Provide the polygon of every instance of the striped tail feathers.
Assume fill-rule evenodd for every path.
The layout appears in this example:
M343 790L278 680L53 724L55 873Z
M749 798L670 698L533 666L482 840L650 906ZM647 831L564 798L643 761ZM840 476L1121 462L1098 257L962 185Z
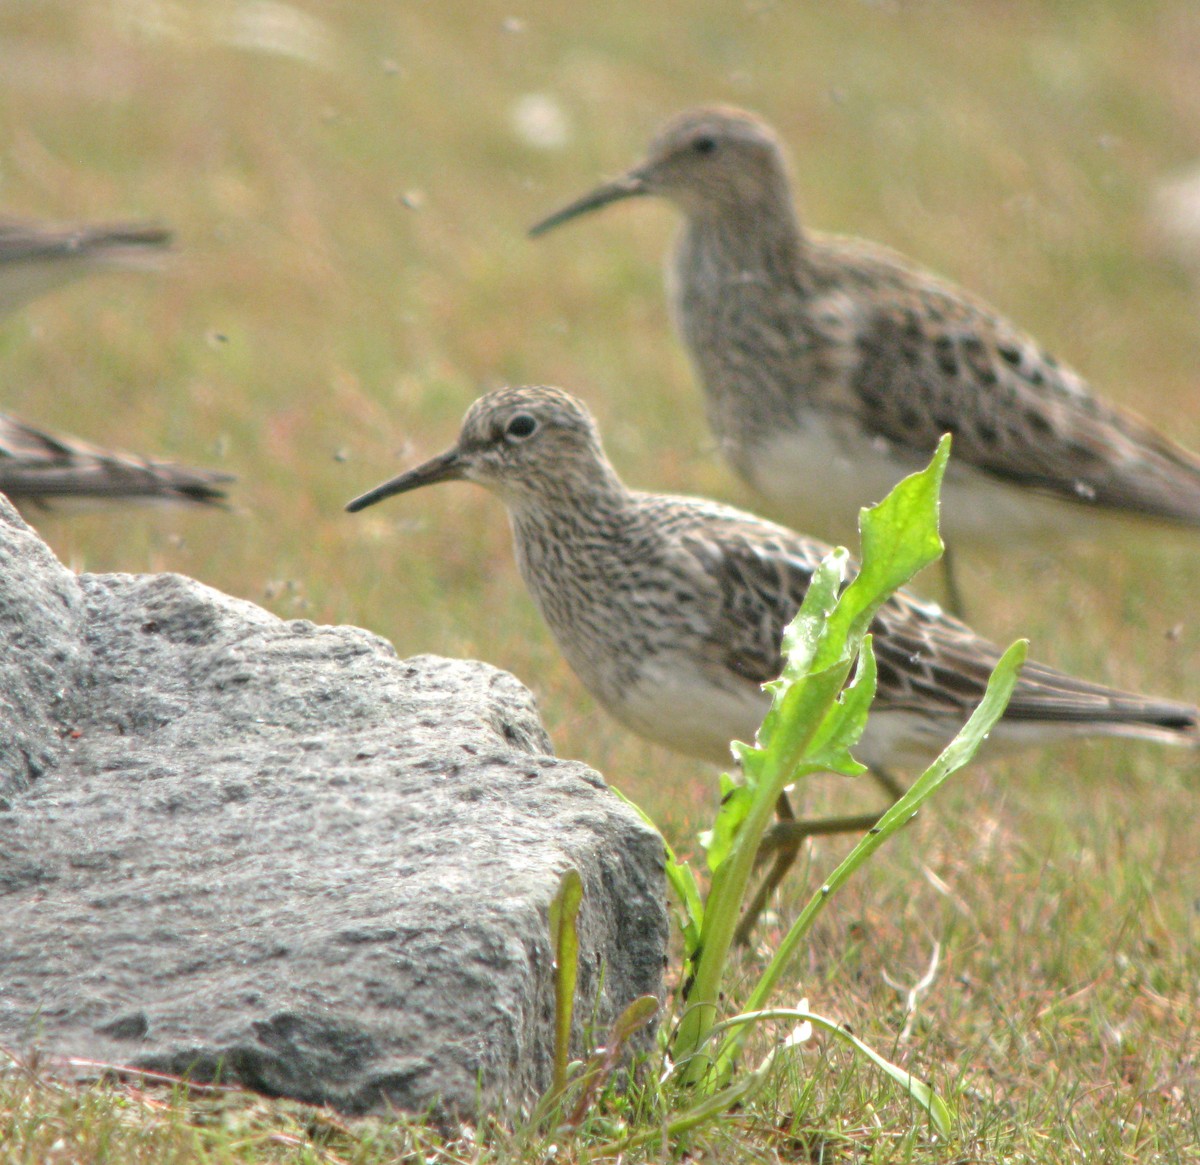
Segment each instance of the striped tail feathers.
M20 507L23 503L46 504L59 500L138 501L224 506L226 494L219 486L235 479L226 473L188 467L109 450L73 438L38 429L6 414L0 414L0 490Z
M1029 662L1023 671L1004 718L1013 723L1034 721L1048 725L1055 724L1067 729L1075 725L1080 734L1125 736L1188 747L1200 747L1200 708L1189 703L1144 696L1069 676L1045 665Z

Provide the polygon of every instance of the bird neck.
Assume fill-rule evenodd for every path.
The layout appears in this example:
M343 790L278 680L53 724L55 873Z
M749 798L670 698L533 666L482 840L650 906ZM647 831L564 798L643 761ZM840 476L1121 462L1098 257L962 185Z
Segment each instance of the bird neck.
M518 542L525 536L551 537L566 539L578 537L591 541L597 529L611 528L622 510L628 506L631 494L606 459L578 462L537 480L503 492Z
M803 273L806 242L785 177L779 174L772 182L765 184L750 197L740 197L736 203L717 202L689 208L679 251L680 260L692 267L745 281L759 275L771 281L785 271L791 279Z
M608 467L583 489L576 481L574 488L555 493L546 492L521 500L509 499L508 509L518 568L534 601L572 668L603 703L618 700L618 693L609 689L610 674L596 662L609 657L608 640L624 632L607 616L607 595L631 570L629 526L636 525L635 500Z

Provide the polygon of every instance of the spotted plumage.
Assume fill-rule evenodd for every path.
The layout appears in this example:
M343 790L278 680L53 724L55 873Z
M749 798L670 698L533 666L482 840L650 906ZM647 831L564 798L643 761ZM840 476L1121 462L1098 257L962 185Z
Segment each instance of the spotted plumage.
M633 731L684 753L727 765L731 739L752 740L768 702L760 686L780 673L782 631L797 611L826 545L736 509L697 498L629 491L605 457L593 419L582 403L557 388L500 389L478 399L466 414L457 443L445 453L357 498L346 507L355 512L391 496L444 480L472 480L498 494L508 508L520 572L569 664L598 701ZM919 763L935 755L974 709L1000 649L936 606L901 591L884 606L872 627L879 664L877 701L858 754L871 768ZM1025 667L1005 717L992 734L993 744L1031 744L1076 735L1116 735L1193 745L1198 741L1196 707L1122 692L1031 663Z
M796 215L784 153L776 134L755 115L723 106L689 110L662 128L641 164L540 222L533 235L619 199L652 194L673 201L685 218L667 275L675 319L703 384L710 424L730 463L747 482L805 528L844 534L862 505L875 501L901 477L927 461L941 433L954 433L954 452L943 493L943 530L948 539L1026 537L1088 529L1087 518L1115 514L1200 526L1200 458L1150 428L1143 420L1101 402L1078 375L984 303L877 244L807 232Z

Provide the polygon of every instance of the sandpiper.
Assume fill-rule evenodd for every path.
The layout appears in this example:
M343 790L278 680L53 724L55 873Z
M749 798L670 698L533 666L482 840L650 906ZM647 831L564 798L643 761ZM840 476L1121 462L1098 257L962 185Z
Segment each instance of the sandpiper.
M0 217L0 315L8 314L40 295L85 273L107 269L143 269L159 265L172 237L169 230L154 223L119 223L62 225Z
M231 475L152 460L108 450L71 438L33 427L7 414L0 413L0 489L18 508L43 507L55 501L134 501L222 505L225 494L217 485L234 480Z
M519 571L567 661L588 690L618 721L650 740L719 765L729 765L731 740L751 741L770 701L761 685L780 674L782 632L797 612L816 567L830 549L822 543L734 508L697 498L629 491L605 456L594 420L581 402L556 387L503 388L481 397L469 408L453 448L360 496L345 507L352 513L395 495L446 480L471 480L496 493L508 508ZM979 702L1000 649L936 606L900 591L881 609L872 626L878 669L877 698L856 754L894 800L902 790L887 769L924 764L941 750ZM1072 736L1124 736L1195 747L1200 741L1200 709L1188 704L1150 698L1077 679L1038 663L1028 663L988 747L1038 744ZM758 916L807 835L869 829L878 813L796 823L783 795L773 866L743 916L737 938L747 941Z
M519 571L568 662L588 690L613 716L637 733L689 755L728 765L733 739L752 740L769 701L761 685L780 674L782 631L797 612L814 570L830 548L820 542L740 510L703 499L632 491L623 484L602 449L595 421L582 402L556 387L521 387L491 391L471 405L452 449L354 499L346 508L353 513L391 496L443 481L471 480L493 491L509 510ZM1001 649L937 606L901 591L883 607L873 626L879 694L857 755L872 769L919 764L937 754L979 701ZM1073 736L1115 735L1190 745L1200 744L1199 709L1189 704L1149 698L1077 679L1038 663L1028 663L990 744L1027 745Z
M963 539L1012 539L1088 528L1082 517L1106 512L1200 526L1200 459L1132 415L1099 401L1082 379L989 306L878 244L805 231L796 214L784 151L776 134L754 114L722 106L685 111L660 130L642 163L534 225L532 236L614 201L650 194L668 199L684 214L683 228L667 276L674 317L703 385L710 428L737 473L800 527L844 537L860 506L877 500L900 478L928 461L941 433L954 433L954 450L943 491L942 529L951 547Z

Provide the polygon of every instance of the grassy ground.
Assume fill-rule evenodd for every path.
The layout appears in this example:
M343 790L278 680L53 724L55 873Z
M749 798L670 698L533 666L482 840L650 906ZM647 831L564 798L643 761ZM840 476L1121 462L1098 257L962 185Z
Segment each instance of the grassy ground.
M115 512L44 516L39 527L64 560L83 570L179 570L287 616L363 624L391 638L400 651L477 656L511 669L536 690L560 752L588 760L648 809L685 851L713 798L713 775L631 738L598 713L563 666L521 589L499 505L469 486L446 487L349 518L344 501L451 439L464 406L483 388L505 382L556 382L584 396L599 415L613 459L631 482L754 503L713 456L690 371L667 323L659 271L674 220L664 205L621 206L533 245L522 237L528 223L636 158L655 125L692 101L731 100L766 114L790 144L807 221L887 242L986 295L1100 388L1200 448L1200 290L1178 251L1149 224L1155 186L1200 157L1200 16L1189 2L1035 3L606 3L269 5L229 0L47 0L0 10L0 206L44 218L158 217L178 228L179 257L165 278L114 277L58 292L3 325L4 409L95 441L227 468L239 475L234 514ZM696 1156L875 1160L1200 1161L1200 842L1195 825L1197 762L1151 749L1106 745L1066 749L964 773L829 913L797 974L796 994L948 1089L961 1118L955 1144L932 1145L893 1090L833 1049L806 1055L772 1100L695 1141ZM1036 656L1093 677L1172 695L1200 697L1195 537L1167 533L1050 554L1030 549L966 562L973 622L998 637L1030 634ZM15 1075L2 1085L0 1161L392 1161L427 1135L384 1121L344 1128L291 1106L120 1089L79 1091ZM561 143L534 145L519 127L540 94L563 119ZM941 960L907 1036L901 991L924 974L936 944ZM429 1149L431 1161L521 1156L522 1146L498 1136L492 1148ZM869 789L814 788L809 807L862 805ZM829 868L845 844L827 840L813 849L813 879Z

